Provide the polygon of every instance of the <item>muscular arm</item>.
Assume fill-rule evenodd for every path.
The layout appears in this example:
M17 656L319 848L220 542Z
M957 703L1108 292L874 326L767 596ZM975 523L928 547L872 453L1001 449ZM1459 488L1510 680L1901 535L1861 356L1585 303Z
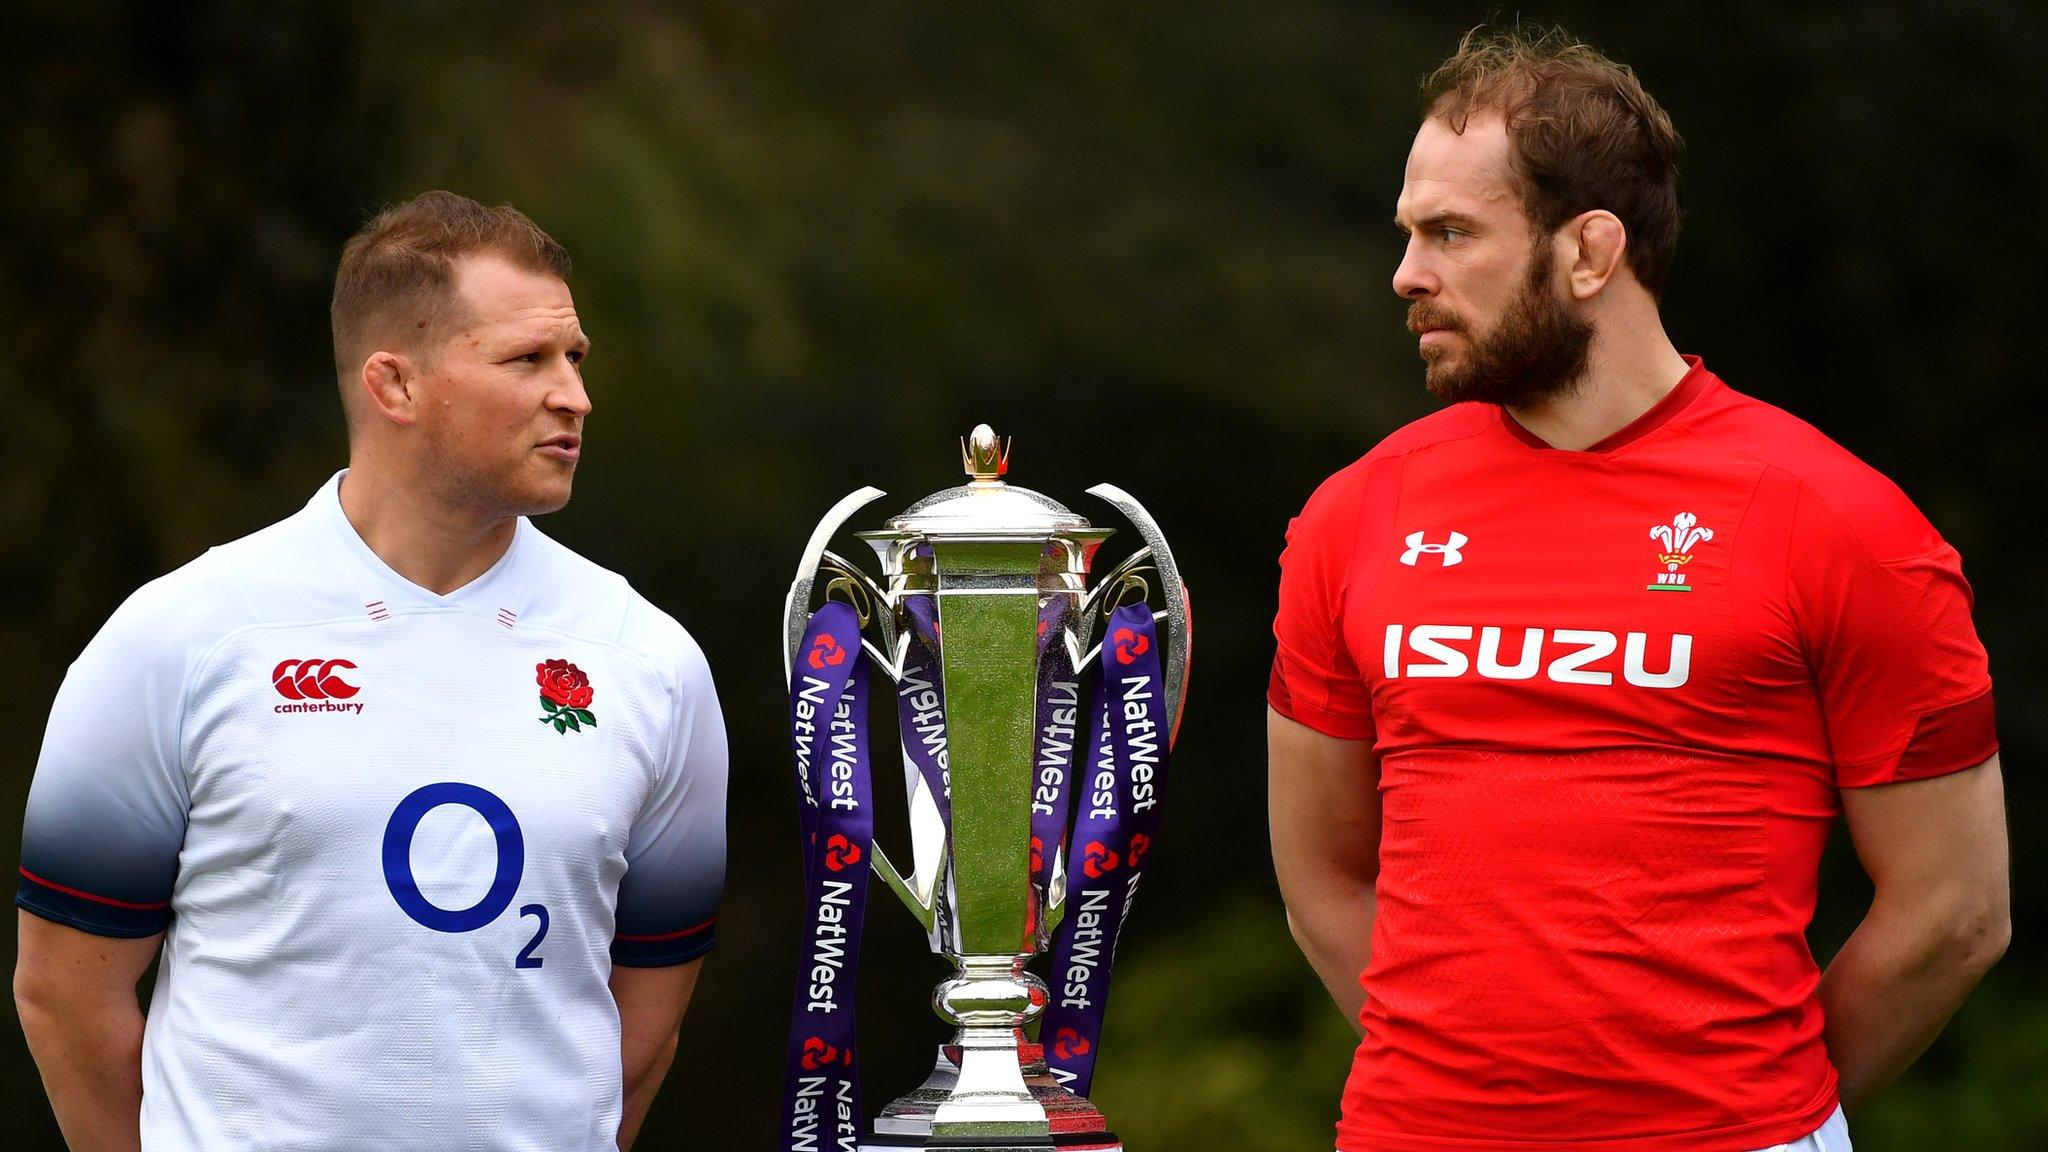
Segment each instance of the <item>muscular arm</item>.
M22 1027L64 1138L73 1152L133 1152L140 1147L139 1111L142 1097L141 1052L145 1018L137 1000L136 985L160 950L162 934L135 940L97 936L18 910L18 957L12 986Z
M1855 848L1876 889L1869 911L1825 972L1818 992L1824 1009L1826 1047L1840 1074L1840 1095L1851 1113L1898 1077L1929 1045L1989 967L2002 955L2009 939L2009 862L2000 762L1996 756L1974 768L1934 779L1843 790L1844 811Z
M1377 909L1375 892L1381 824L1377 766L1368 741L1333 738L1268 709L1270 835L1277 877L1293 937L1347 1019L1357 1028L1366 997L1357 980L1370 956L1370 939Z
M702 958L678 965L648 968L615 966L609 982L621 1018L624 1107L617 1141L619 1149L630 1149L677 1051L680 1025L703 963Z

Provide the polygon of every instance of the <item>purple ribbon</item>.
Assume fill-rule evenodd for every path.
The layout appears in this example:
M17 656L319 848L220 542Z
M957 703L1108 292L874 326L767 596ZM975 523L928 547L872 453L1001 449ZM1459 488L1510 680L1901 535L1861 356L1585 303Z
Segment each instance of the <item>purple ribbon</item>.
M1143 604L1120 607L1112 615L1101 649L1100 674L1090 702L1089 756L1069 846L1066 910L1054 944L1050 983L1051 1001L1039 1032L1051 1070L1063 1085L1084 1096L1090 1088L1105 1015L1115 948L1156 837L1168 757L1170 730L1155 618Z
M1071 813L1073 764L1083 708L1078 674L1073 667L1073 658L1065 642L1066 630L1062 625L1065 606L1061 597L1048 597L1040 612L1039 657L1036 716L1035 771L1031 812L1031 871L1036 892L1047 898L1056 856L1063 847Z
M806 921L787 1056L780 1148L785 1152L857 1152L863 1119L856 1068L855 988L873 834L873 810L866 703L867 681L857 613L845 603L828 602L811 617L792 669L790 720L796 761L805 862Z
M901 678L897 686L899 728L904 751L916 767L935 803L939 814L950 826L950 782L942 675L939 662L940 640L934 597L929 594L908 596L904 603L910 635Z

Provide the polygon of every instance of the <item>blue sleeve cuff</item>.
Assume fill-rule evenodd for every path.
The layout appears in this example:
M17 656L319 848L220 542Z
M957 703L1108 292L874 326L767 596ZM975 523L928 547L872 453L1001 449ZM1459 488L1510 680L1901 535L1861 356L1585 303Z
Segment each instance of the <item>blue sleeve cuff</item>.
M16 901L19 907L44 919L96 935L119 938L145 938L167 930L172 918L169 902L141 903L116 900L68 887L30 872L20 867Z
M614 964L629 967L662 967L678 965L699 958L711 950L715 942L715 917L699 924L673 932L647 935L616 933L611 948L611 954Z

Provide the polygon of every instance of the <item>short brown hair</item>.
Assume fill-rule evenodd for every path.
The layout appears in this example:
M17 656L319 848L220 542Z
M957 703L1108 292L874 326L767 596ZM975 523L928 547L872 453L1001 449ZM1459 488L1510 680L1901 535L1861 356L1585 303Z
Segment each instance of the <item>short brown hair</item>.
M567 252L529 218L508 204L489 207L451 191L429 191L384 210L347 241L342 251L331 304L331 321L337 370L345 390L374 342L399 339L423 353L437 346L444 327L460 315L454 289L455 266L461 258L484 253L497 255L520 267L568 279L571 265Z
M1662 290L1675 248L1680 226L1679 165L1684 145L1665 112L1643 88L1632 70L1558 29L1475 29L1465 34L1456 52L1422 83L1423 118L1440 120L1461 134L1474 114L1502 114L1510 142L1511 164L1526 214L1542 235L1553 231L1575 215L1599 208L1613 213L1626 229L1626 258L1637 279L1654 295Z

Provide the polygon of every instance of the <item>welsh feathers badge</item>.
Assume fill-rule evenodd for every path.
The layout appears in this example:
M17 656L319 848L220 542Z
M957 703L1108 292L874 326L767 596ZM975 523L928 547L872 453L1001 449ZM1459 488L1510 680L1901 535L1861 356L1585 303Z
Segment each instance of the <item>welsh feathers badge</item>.
M597 719L588 707L595 695L587 674L566 660L552 659L536 665L537 680L540 690L540 704L545 714L537 719L544 723L551 723L558 733L597 725Z

